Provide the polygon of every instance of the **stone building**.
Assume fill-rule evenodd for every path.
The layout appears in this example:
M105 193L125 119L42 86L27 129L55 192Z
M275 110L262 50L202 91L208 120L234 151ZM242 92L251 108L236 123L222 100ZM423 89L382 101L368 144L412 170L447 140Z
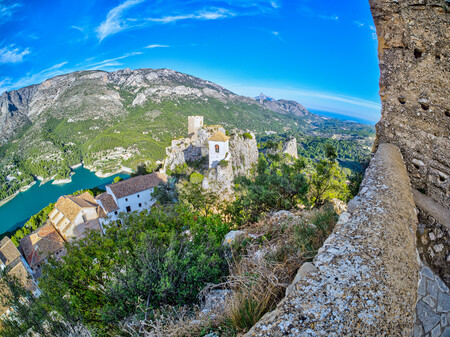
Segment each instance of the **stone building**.
M106 217L106 215L102 208L98 205L93 196L87 192L77 196L69 195L61 196L57 201L53 210L50 212L49 217L50 221L64 239L64 240L69 241L75 238L78 239L84 237L87 230L102 230L99 219Z
M106 214L106 217L100 219L102 223L104 223L117 220L119 213L126 213L134 211L140 211L151 208L156 201L153 197L154 188L160 184L168 183L166 174L158 172L134 177L111 184L106 186L106 192L97 196L95 200L101 207Z
M36 297L40 296L41 292L38 287L36 283L31 276L29 269L28 264L19 257L12 262L5 266L2 261L2 268L14 281L18 281L21 285L32 293ZM14 308L12 308L0 298L0 320L4 319L14 312ZM7 296L10 294L10 290L8 286L4 281L4 279L0 279L0 292L3 296Z
M212 137L208 138L209 158L209 168L215 167L219 164L221 160L229 160L229 141L230 137L225 135L222 131L217 131Z
M4 237L0 242L0 269L3 270L11 264L13 263L17 263L18 260L20 260L23 266L28 272L32 276L32 271L26 260L14 244L9 237Z
M65 241L51 223L47 223L42 226L30 234L24 237L20 241L19 250L25 258L33 273L33 277L36 279L41 276L41 268L50 256L52 256L58 259L65 254L64 243Z

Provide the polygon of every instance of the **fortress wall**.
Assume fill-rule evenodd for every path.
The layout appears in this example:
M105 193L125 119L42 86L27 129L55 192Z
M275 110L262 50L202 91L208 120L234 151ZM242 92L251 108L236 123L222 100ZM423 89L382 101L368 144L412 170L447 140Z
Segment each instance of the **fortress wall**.
M430 197L445 208L450 209L450 102L449 98L450 82L450 2L446 0L369 0L377 31L380 72L380 95L382 103L382 117L377 126L377 140L375 145L386 143L396 144L402 152L413 187Z
M379 144L378 150L368 168L359 194L348 205L349 213L342 213L335 229L326 241L306 273L300 269L299 274L303 275L286 298L281 301L275 310L267 314L248 332L246 336L385 336L408 336L412 335L419 277L419 260L416 252L415 235L418 221L409 179L399 148L390 144Z

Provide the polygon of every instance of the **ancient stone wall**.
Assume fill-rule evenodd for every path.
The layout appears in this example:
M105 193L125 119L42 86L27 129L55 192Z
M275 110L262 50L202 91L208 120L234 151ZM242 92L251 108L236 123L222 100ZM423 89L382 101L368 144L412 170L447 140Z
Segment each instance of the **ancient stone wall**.
M383 143L396 144L401 149L413 187L423 192L444 207L450 209L450 102L449 98L450 82L450 2L446 0L369 0L377 31L379 47L380 81L380 95L382 103L382 117L377 126L377 136L376 145Z
M399 148L391 144L380 144L376 153L367 171L359 195L348 204L348 212L342 213L334 231L326 241L307 271L300 269L295 285L288 290L289 295L281 301L275 310L267 314L248 332L246 336L409 336L413 334L419 277L419 265L415 242L415 236L417 225L417 216L408 176Z

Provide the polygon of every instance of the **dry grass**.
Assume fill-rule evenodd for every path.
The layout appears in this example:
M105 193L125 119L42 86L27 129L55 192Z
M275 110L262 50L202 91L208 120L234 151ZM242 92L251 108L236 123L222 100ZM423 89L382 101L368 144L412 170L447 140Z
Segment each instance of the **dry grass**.
M212 331L223 330L222 336L236 336L226 325L224 314L218 313L212 313L204 316L198 307L175 307L167 306L156 310L152 311L149 318L145 320L139 320L131 319L124 323L121 330L128 336L157 337L195 337L205 335Z
M233 292L226 305L226 314L231 323L238 331L246 332L267 312L272 310L285 295L285 289L289 286L301 264L315 256L318 250L331 232L337 220L336 215L332 209L327 208L309 213L302 213L292 216L286 214L272 215L245 230L251 237L242 239L233 246L236 258L231 265L231 271L226 284Z

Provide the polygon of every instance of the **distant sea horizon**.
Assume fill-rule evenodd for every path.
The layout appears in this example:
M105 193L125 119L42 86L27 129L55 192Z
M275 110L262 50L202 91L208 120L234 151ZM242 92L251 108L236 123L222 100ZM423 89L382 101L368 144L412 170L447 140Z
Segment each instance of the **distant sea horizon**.
M335 118L336 119L352 121L360 123L374 126L378 121L373 121L353 116L337 113L319 110L313 109L308 109L309 112L319 115L323 117Z

